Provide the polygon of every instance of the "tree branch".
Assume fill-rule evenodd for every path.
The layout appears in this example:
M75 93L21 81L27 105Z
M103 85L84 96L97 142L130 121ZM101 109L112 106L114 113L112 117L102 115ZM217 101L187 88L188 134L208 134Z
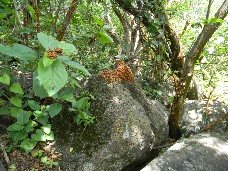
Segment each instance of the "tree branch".
M189 51L187 55L187 60L186 58L185 66L188 67L195 64L195 63L199 58L202 52L202 50L208 41L212 36L217 29L221 26L222 23L221 22L217 22L215 23L210 23L206 24L198 37L196 41L193 45ZM224 2L215 15L216 18L224 20L223 19L227 16L228 12L228 0L225 0Z
M120 41L114 28L113 27L112 21L110 15L109 10L107 6L106 1L101 2L103 3L103 5L105 13L105 19L106 23L112 27L111 29L107 30L107 31L109 34L113 39L116 46L118 50L118 54L119 52L121 55L122 50L121 46Z
M181 78L178 83L178 85L176 91L176 96L174 97L174 101L171 109L171 113L169 117L169 131L170 137L176 139L178 138L179 126L179 121L180 121L186 95L190 85L193 75L195 62L197 61L200 56L204 47L208 41L221 24L221 22L217 22L215 23L209 23L205 25L202 31L193 45L190 49L187 55L185 63L183 69L181 73ZM223 19L227 16L228 12L228 0L224 0L224 2L215 15L216 18Z
M57 10L56 11L53 24L53 26L52 30L53 28L52 33L52 35L53 37L56 31L56 24L59 17L59 13L61 8L61 6L63 2L63 0L60 0L58 6Z
M60 41L62 40L65 34L67 26L68 26L70 21L73 16L77 6L79 2L79 0L72 0L71 6L70 6L68 11L66 15L62 24L62 26L57 35L56 39Z
M211 6L213 1L211 0L209 0L207 14L206 15L206 19L208 19L209 18Z
M124 18L120 11L118 10L116 6L113 2L114 1L110 1L112 2L112 6L113 10L119 19L123 27L124 31L124 40L128 43L126 44L130 44L131 38L130 34L130 30L127 22Z

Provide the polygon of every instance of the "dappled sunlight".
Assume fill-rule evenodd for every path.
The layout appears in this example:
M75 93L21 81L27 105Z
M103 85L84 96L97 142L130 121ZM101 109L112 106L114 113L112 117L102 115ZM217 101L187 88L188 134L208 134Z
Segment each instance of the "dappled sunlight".
M190 110L192 111L188 111L188 116L192 119L194 119L194 121L202 121L202 115L199 115L196 110Z
M155 171L155 169L156 169L156 171L161 171L161 169L159 167L156 166L152 168L151 166L146 166L146 167L144 167L143 169L141 169L141 171ZM156 168L155 167L156 167Z
M205 146L213 149L217 151L216 152L220 155L224 154L228 154L228 142L225 143L227 144L222 143L220 139L213 137L204 137L206 138L199 139L198 142Z
M123 102L120 98L119 96L114 96L112 99L112 101L116 103L117 104L122 104Z
M186 146L185 142L180 142L182 143L177 143L170 147L167 151L177 151L183 149L185 146L186 148Z
M141 150L142 149L144 148L144 136L142 135L142 131L139 127L138 129L138 126L134 125L135 126L131 126L132 135L134 143L135 144L139 145Z

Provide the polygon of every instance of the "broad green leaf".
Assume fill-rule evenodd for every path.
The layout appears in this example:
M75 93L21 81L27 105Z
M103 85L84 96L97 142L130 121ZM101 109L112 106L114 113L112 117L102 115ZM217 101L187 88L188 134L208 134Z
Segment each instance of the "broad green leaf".
M27 8L29 9L29 12L33 20L34 19L35 20L36 19L35 15L35 11L31 5L27 4Z
M48 109L47 109L51 118L52 118L58 114L62 109L62 105L57 103L55 104L51 104Z
M42 125L46 125L48 123L49 115L46 114L46 115L41 116L37 118L36 117L36 121L42 124Z
M52 125L48 124L41 127L41 129L47 134L49 134L51 131L51 126Z
M9 132L15 131L13 132L21 131L24 127L25 126L18 124L20 123L15 123L11 125L7 128L7 131L11 131Z
M47 57L47 52L45 52L43 58L43 63L44 67L46 67L52 64L56 59L51 59Z
M33 149L34 149L37 143L37 141L27 138L23 140L20 145L21 148L24 149L27 154Z
M104 25L104 22L100 20L95 16L94 15L92 16L95 21L97 24L97 25L102 26Z
M31 137L33 140L40 141L46 141L46 136L43 130L39 129L37 129L35 134L32 134Z
M2 54L14 57L16 57L22 60L35 60L37 57L37 55L35 51L28 47L20 44L15 44L11 47L9 46L5 46L1 44L0 45L0 53L2 53Z
M49 134L46 134L46 140L53 141L54 139L54 134L52 130Z
M11 116L15 118L17 118L17 116L24 110L22 108L12 107L10 109Z
M31 115L30 112L24 111L22 111L17 117L17 122L22 125L26 125L24 124L28 123L29 120Z
M77 108L79 109L83 109L87 107L88 107L89 104L88 103L89 97L83 97L77 101Z
M11 105L12 104L17 107L22 107L22 102L20 98L18 97L14 97L10 98Z
M0 82L6 85L10 85L10 79L9 75L5 74L4 73L2 77L0 77Z
M24 131L21 131L17 132L11 132L10 131L9 136L13 141L17 141L22 140L28 137L28 133Z
M85 74L89 76L91 76L91 75L85 67L78 63L74 61L66 60L61 61L68 65L79 70Z
M9 90L12 92L23 95L24 94L23 90L20 85L19 83L14 83L10 86Z
M3 108L1 109L0 110L0 115L5 115L9 113L10 112L9 108Z
M63 49L63 53L67 55L68 56L73 54L77 54L77 50L73 44L67 43L64 41L62 41L58 43L57 47L62 48Z
M33 100L28 100L28 104L30 108L36 111L39 111L41 107L40 107L39 103Z
M33 88L36 96L41 97L39 98L43 98L48 97L48 94L44 87L41 83L40 78L38 74L38 73L37 69L33 74Z
M54 49L57 45L59 42L60 41L57 41L54 37L46 35L45 33L41 32L37 34L38 40L45 49L47 49L54 50Z
M41 59L38 64L38 74L43 85L49 96L51 96L55 94L66 84L68 75L64 66L59 60L55 60L52 65L50 65L46 67L44 67L43 63L43 59Z
M35 126L39 125L34 121L31 120L25 125L24 130L24 131L29 132L33 131Z
M97 37L101 42L106 43L113 43L113 40L110 36L103 32L98 32L97 35Z

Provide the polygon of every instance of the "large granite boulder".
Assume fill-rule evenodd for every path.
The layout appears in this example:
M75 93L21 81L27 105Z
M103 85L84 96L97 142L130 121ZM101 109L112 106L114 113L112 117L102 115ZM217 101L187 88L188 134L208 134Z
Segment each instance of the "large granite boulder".
M140 171L169 171L173 170L178 171L228 171L228 134L222 134L214 133L210 134L202 133L203 134L193 135L189 138L184 138L178 141L178 142L168 149L168 151L164 153L155 159Z
M155 146L159 146L168 139L168 116L163 107L158 101L150 101L135 84L125 83L121 84L113 83L108 83L100 76L95 76L86 83L87 87L86 89L92 93L95 96L96 100L91 103L91 112L95 118L95 123L87 127L86 129L73 123L73 116L67 112L63 112L54 118L53 124L56 137L56 141L55 148L63 154L62 160L60 163L61 170L68 171L76 171L83 170L87 171L98 170L100 171L137 170L144 164L156 156L159 151L152 148Z

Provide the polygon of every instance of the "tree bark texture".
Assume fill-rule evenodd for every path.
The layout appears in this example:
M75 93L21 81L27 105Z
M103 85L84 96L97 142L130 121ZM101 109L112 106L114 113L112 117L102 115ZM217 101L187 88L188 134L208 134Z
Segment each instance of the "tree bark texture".
M215 23L210 23L206 24L193 45L190 49L186 57L186 59L181 75L176 92L176 97L175 95L174 100L169 119L169 129L170 133L169 133L171 138L176 139L178 138L179 124L181 118L182 110L183 112L184 101L192 79L193 75L195 62L198 60L201 54L204 47L209 40L217 29L218 29L221 24L221 22L217 22ZM215 17L219 19L223 19L227 16L228 12L228 0L225 0L224 2L215 15Z
M71 6L70 6L68 11L64 19L62 26L58 32L56 39L59 41L61 41L63 38L65 34L67 27L68 26L70 21L73 16L77 6L79 2L79 0L72 0Z

